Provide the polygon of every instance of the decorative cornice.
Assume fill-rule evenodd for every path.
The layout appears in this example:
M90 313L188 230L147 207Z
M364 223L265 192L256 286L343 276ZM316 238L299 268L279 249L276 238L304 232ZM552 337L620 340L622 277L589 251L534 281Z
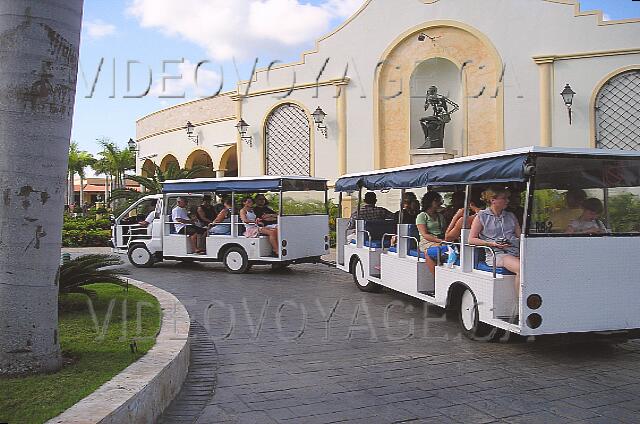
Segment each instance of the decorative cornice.
M640 48L632 48L628 49L619 49L600 51L586 52L551 55L537 55L532 58L537 64L552 63L556 61L565 60L580 59L597 57L614 56L620 55L639 54L640 52Z
M238 118L234 115L221 118L193 123L192 126L196 127L213 124L224 122L237 119ZM139 142L150 138L166 134L177 131L183 130L186 128L183 126L179 127L176 127L149 134L136 140Z
M346 77L316 82L314 82L274 88L252 92L248 94L239 94L237 93L231 96L232 101L239 101L248 98L266 95L286 92L311 88L329 86L333 85L336 86L344 86L350 84L350 78Z

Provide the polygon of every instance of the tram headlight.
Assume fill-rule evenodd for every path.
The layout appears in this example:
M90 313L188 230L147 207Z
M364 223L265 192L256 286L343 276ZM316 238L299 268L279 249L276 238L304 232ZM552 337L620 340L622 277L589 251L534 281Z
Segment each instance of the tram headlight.
M531 294L527 299L527 304L528 308L532 310L536 310L540 308L542 304L542 299L540 295L536 294Z
M542 318L540 314L534 313L535 314L531 314L527 317L526 322L527 326L531 328L532 329L536 329L540 327L542 323Z
M281 243L283 248L287 246L287 240L282 240L282 241Z
M282 249L282 250L281 252L283 257L288 255L286 254L288 253L286 249Z
M329 242L329 236L327 235L325 235L324 240L325 242Z

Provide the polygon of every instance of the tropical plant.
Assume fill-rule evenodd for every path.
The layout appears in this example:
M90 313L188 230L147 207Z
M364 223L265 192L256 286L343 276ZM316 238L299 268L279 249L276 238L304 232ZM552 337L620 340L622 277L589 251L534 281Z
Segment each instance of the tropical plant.
M135 157L135 153L126 148L122 149L112 142L108 138L98 139L98 143L104 148L99 154L102 158L103 162L101 164L109 175L112 181L112 189L124 187L125 172L136 168Z
M174 165L169 165L167 171L162 171L160 167L154 164L153 172L150 176L126 175L124 178L135 182L144 188L144 192L128 188L114 189L109 200L124 199L131 203L147 195L161 193L162 189L162 184L164 181L195 178L198 174L207 169L205 166L197 165L191 169L179 168Z
M73 116L83 0L72 0L45 2L18 0L1 0L0 32L3 46L0 50L0 128L0 150L5 156L0 162L0 172L5 199L0 226L2 242L0 318L0 374L53 371L62 365L57 333L58 313L55 279L60 251L64 198L58 193L67 173L67 157Z
M94 283L110 283L122 286L125 286L127 283L123 276L129 274L125 269L113 267L124 264L118 256L105 254L91 254L78 257L62 264L59 271L59 294L78 293L84 294L92 297L96 293L83 287Z
M68 169L69 177L69 192L69 204L74 203L74 178L77 173L80 177L80 203L83 203L84 197L84 180L86 176L85 169L88 167L93 165L96 161L94 157L88 152L79 150L76 141L70 143Z

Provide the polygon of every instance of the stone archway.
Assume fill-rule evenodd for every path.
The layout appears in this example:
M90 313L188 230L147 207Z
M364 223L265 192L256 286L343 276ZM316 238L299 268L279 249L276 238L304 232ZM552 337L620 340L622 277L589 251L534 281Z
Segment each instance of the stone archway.
M172 166L178 169L180 168L180 166L179 162L175 156L171 154L167 154L162 160L160 164L160 169L164 172L166 172Z
M449 62L460 70L456 77L460 83L460 111L453 117L461 128L459 139L452 141L460 146L456 149L458 155L468 155L503 150L503 94L501 77L503 69L502 61L496 49L482 33L464 24L451 21L436 21L414 28L403 35L387 49L381 60L376 77L376 98L375 168L381 168L408 165L411 160L411 99L413 88L409 86L416 71L428 61L436 59ZM417 37L423 32L434 39L420 42ZM440 75L446 79L454 79L453 75ZM454 68L448 65L449 73Z
M196 150L190 154L186 161L185 166L186 169L191 169L197 166L204 166L206 169L203 170L194 175L194 178L208 178L216 176L214 170L213 166L213 162L210 155L206 151L202 150Z
M220 160L218 170L225 173L224 174L225 177L237 177L238 175L237 145L233 145L228 148L223 154Z
M141 170L141 176L146 177L150 177L154 175L155 175L155 170L156 166L155 165L150 159L146 159L143 164Z

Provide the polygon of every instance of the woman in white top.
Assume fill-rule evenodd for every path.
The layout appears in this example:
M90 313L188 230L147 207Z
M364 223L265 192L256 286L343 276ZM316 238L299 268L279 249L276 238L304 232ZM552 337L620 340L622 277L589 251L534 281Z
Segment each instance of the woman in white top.
M269 237L269 241L272 247L273 252L272 256L278 257L279 255L278 228L273 228L261 227L254 211L253 212L254 200L250 197L245 197L242 201L243 207L240 211L240 219L245 225L245 237L252 238L257 237L261 234Z

